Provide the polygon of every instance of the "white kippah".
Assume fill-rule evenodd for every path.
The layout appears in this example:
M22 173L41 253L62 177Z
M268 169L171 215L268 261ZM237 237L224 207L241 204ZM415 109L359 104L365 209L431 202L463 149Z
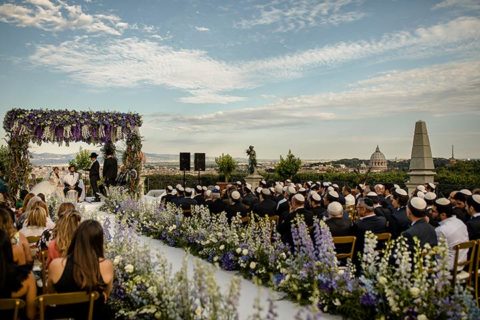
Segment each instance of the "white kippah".
M410 200L410 205L411 203L412 207L418 210L425 210L427 206L427 205L424 199L417 197L415 197Z
M300 192L306 192L306 189L302 187L300 188L299 188L298 192L302 193Z
M209 189L205 186L203 186L202 189L203 191L207 191Z
M424 199L428 200L432 201L430 200L435 200L436 198L436 194L432 192L427 192L424 197Z
M480 195L478 194L473 194L472 196L472 200L477 203L480 204Z
M451 204L451 203L448 199L444 198L440 198L436 200L435 203L442 206L446 206Z
M198 185L196 186L196 190L201 191L202 190L202 186Z
M330 186L326 189L329 191L334 191L334 188Z
M177 193L176 189L175 191L174 189L171 193L172 195L176 195Z
M208 197L210 197L212 193L212 191L210 190L206 190L205 192L205 196Z
M424 199L425 198L425 194L421 191L418 191L417 193L417 197Z
M332 187L337 188L339 188L338 184L333 184Z
M322 185L324 187L328 187L329 186L328 182L323 182Z
M237 186L238 185L242 185L241 181L236 181Z
M187 187L185 190L186 193L191 193L193 190L191 188Z
M184 190L185 189L181 186L179 186L178 188L177 186L178 191L183 192Z
M423 185L418 185L416 189L420 191L425 192L426 190L425 186Z
M267 195L267 196L271 195L271 191L269 189L265 188L264 187L261 191L261 192L263 195Z
M170 185L168 185L167 188L168 191L173 191L173 187Z
M293 196L293 197L296 201L304 203L302 202L305 202L305 198L302 194L298 193Z
M257 187L255 191L258 193L261 193L262 192L262 188L261 187Z
M183 186L181 184L177 184L176 187L176 189L178 189Z
M287 193L290 195L296 194L296 189L294 187L290 186L288 187L287 188Z
M313 191L311 193L311 198L315 201L317 202L321 201L321 197L317 192Z
M339 196L338 192L337 192L333 190L329 191L328 193L331 197L338 198L339 198Z
M371 191L369 192L368 192L366 196L369 197L377 197L378 196L377 193Z
M429 188L435 189L436 187L434 183L429 182L428 185L431 187Z
M408 196L407 192L404 189L398 188L396 190L395 188L395 193L396 193L401 196Z
M345 204L346 206L350 206L355 205L355 197L353 195L349 194L346 196L345 197Z
M466 189L461 189L459 192L465 195L470 196L472 195L472 192L470 190Z
M231 194L232 199L235 200L236 200L240 199L240 193L237 191L233 191Z
M329 215L334 216L341 216L343 213L343 207L340 203L335 201L335 202L330 203L327 208L327 211Z
M274 191L279 194L282 193L283 189L283 187L279 184L278 183L275 187L275 190Z
M400 189L400 186L398 184L394 184L394 188L396 189Z

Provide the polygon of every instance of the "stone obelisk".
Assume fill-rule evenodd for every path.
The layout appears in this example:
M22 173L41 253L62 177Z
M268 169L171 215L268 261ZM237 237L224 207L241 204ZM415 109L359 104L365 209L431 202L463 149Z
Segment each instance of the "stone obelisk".
M434 182L435 171L430 144L426 124L424 121L417 121L415 125L415 129L412 150L409 170L408 174L410 178L406 185L410 195L418 185L423 185L429 182Z

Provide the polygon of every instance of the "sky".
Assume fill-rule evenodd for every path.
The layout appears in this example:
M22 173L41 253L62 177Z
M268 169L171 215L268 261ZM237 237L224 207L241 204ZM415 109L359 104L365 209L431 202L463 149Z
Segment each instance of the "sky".
M144 151L156 153L205 152L210 157L228 153L236 157L247 157L244 150L254 144L258 159L277 158L290 150L302 159L368 158L378 145L388 159L410 157L414 127L417 120L426 121L434 157L450 157L453 144L456 158L480 158L480 0L397 1L340 0L336 1L286 0L264 1L238 0L108 0L25 0L0 2L0 119L12 107L137 112L143 116L142 134ZM53 144L32 147L31 151L66 153L79 150L77 144L61 148ZM0 138L6 134L1 128Z

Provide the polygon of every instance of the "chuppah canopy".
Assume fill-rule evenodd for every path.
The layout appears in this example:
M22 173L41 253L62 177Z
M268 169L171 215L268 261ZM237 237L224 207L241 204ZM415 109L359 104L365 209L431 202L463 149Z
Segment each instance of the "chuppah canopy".
M16 108L7 112L5 116L3 126L7 134L10 156L10 165L7 175L9 186L9 192L15 196L19 188L26 185L31 168L28 146L30 141L40 145L44 142L61 144L65 143L68 147L70 142L85 142L89 144L101 144L114 143L120 140L125 140L127 146L123 162L129 170L135 170L136 174L129 186L131 192L138 193L138 187L140 179L140 172L142 163L141 140L138 128L142 125L142 117L136 113L123 113L115 112L36 109L22 109Z

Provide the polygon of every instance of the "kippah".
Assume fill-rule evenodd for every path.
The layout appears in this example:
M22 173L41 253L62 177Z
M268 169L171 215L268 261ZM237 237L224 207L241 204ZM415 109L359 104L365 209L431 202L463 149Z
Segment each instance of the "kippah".
M212 192L211 190L206 190L205 195L207 197L211 196Z
M178 188L177 186L178 191L183 192L184 190L185 189L181 186L179 186Z
M461 193L465 195L470 196L472 195L472 192L470 190L466 189L463 189L459 191Z
M442 206L446 206L451 204L451 203L448 199L444 198L440 198L435 201L435 204Z
M377 197L378 196L377 193L371 191L369 192L368 192L366 196L369 197Z
M328 182L323 182L322 185L324 187L328 187L329 186Z
M346 196L345 197L345 205L348 206L355 205L355 197L353 195L349 194Z
M430 188L435 189L436 187L434 183L429 182L428 184Z
M171 194L174 195L178 194L177 193L176 189L175 191L174 189Z
M306 192L306 189L302 187L300 188L299 188L298 192L303 193L301 192Z
M416 189L420 191L425 192L426 189L424 185L418 185Z
M419 210L425 210L427 206L426 202L422 198L416 197L415 197L410 200L410 202L411 206L416 209Z
M480 204L480 195L478 194L473 194L471 198L472 198L472 200L478 204Z
M168 185L167 188L168 191L173 191L173 187L170 185Z
M209 189L205 186L203 186L202 189L203 191L207 191Z
M327 190L330 191L334 191L334 188L332 186L328 186Z
M269 189L265 188L264 187L261 191L261 193L264 195L268 195L266 196L271 195L271 193Z
M197 184L196 189L197 191L201 191L202 190L202 186L198 185Z
M333 184L332 187L337 188L339 188L338 184Z
M177 184L176 187L176 189L178 189L183 186L181 184Z
M394 188L396 189L400 189L400 186L398 184L394 184Z
M327 210L327 211L329 214L334 213L338 214L343 212L343 206L338 202L332 202L328 205Z
M287 193L290 195L296 194L296 189L294 187L290 186L288 187L287 188Z
M339 198L339 194L335 191L331 190L333 191L329 191L328 194L329 195L334 198L338 198L337 199Z
M232 199L235 200L236 200L240 199L240 193L237 191L233 191L231 194Z
M400 188L396 188L398 189L395 189L395 193L396 193L401 196L408 196L407 192L404 190Z
M418 191L417 193L417 197L424 199L425 198L425 194L421 191Z
M261 193L262 191L262 187L257 187L255 191L258 193Z
M193 190L191 188L187 187L185 190L186 193L191 193Z
M294 195L293 198L298 201L301 202L305 202L305 197L299 193L298 193Z
M437 196L436 195L435 193L431 192L427 192L424 197L424 199L428 200L432 201L430 200L435 200Z
M238 185L242 185L241 181L236 181L237 186Z
M275 192L278 193L282 193L283 189L281 185L277 184L275 187Z
M321 201L321 196L316 192L311 192L311 197L314 201L318 202Z

